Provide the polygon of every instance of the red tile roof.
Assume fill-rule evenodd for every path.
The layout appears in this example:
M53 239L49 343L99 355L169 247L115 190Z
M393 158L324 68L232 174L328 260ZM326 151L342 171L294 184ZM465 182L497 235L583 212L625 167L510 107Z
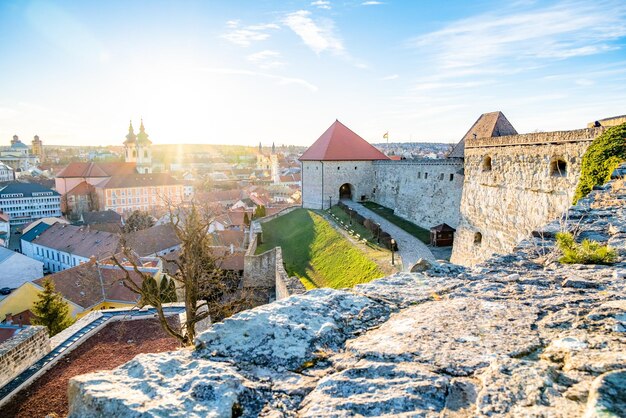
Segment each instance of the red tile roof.
M388 157L340 122L336 120L319 138L315 143L308 148L299 159L302 161L345 161L388 160Z
M174 247L179 246L181 242L176 233L175 227L168 223L164 224L158 225L142 230L136 231L125 235L126 245L140 256L149 256Z
M96 230L95 232L88 227L81 227L60 223L56 223L38 236L33 242L34 243L42 246L88 258L94 256L99 260L110 256L114 254L119 244L119 239L118 235Z
M54 282L55 288L64 298L86 309L105 301L116 301L134 303L138 300L139 296L122 284L126 274L119 267L97 262L91 260L78 266L47 276ZM142 277L134 271L129 271L131 279L137 283L141 283ZM36 285L43 286L44 278L33 281Z
M77 177L87 178L90 177L109 177L115 175L126 175L136 173L136 163L114 162L103 163L83 162L71 162L55 176L60 178Z
M84 181L83 181L77 185L65 194L70 195L80 196L83 195L88 195L93 192L95 191L94 187L90 184Z
M183 182L176 179L170 175L165 173L142 174L134 173L133 174L119 175L112 176L107 180L98 184L99 188L109 189L116 188L161 186L170 185L182 185Z

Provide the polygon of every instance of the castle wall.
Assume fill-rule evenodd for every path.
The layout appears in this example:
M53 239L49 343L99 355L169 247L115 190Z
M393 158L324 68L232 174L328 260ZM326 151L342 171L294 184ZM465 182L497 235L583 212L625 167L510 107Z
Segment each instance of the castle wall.
M591 141L602 132L604 128L594 128L571 131L539 133L479 139L467 142L465 146L465 178L460 208L461 218L457 229L451 261L458 264L471 265L484 261L494 253L503 254L510 252L518 241L527 237L535 229L549 221L560 217L569 208L580 175L582 158ZM552 162L561 158L566 164L566 174L551 173ZM486 156L491 157L491 171L484 167Z
M460 212L459 210L463 184L463 162L459 159L421 159L419 160L384 161L374 161L374 192L371 199L382 205L394 209L396 214L411 221L420 226L427 228L444 223L456 228L459 222Z
M47 328L40 326L29 326L21 331L16 335L0 344L0 388L49 352L50 350L50 345Z
M302 207L312 209L325 209L329 208L329 203L333 205L339 201L339 189L343 184L348 183L352 185L352 200L359 201L363 195L368 199L372 198L373 184L373 161L302 161Z

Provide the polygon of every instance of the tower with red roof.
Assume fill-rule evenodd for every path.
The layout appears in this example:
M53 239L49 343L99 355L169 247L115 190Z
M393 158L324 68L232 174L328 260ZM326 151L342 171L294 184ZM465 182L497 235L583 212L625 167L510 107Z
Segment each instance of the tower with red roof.
M319 209L326 209L335 204L341 199L361 200L371 198L374 191L374 174L373 162L379 160L389 160L387 156L343 124L337 120L301 155L300 159L302 166L302 204L304 208Z

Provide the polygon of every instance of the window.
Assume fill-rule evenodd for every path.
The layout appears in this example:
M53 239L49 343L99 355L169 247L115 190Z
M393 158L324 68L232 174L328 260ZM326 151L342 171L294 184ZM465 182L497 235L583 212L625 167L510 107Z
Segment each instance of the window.
M357 170L357 166L355 166L354 169Z
M438 180L442 181L444 178L444 173L440 173L439 177L438 175Z
M555 158L550 164L550 175L554 177L565 177L567 174L567 164L564 160L560 158Z
M483 160L482 167L482 171L484 172L493 170L492 169L492 160L490 156L485 156Z
M452 173L450 173L449 177L449 181L453 181L454 177L454 174Z
M473 240L474 245L481 245L482 241L482 235L480 232L476 232L474 235L474 242Z
M417 175L417 179L421 179L421 172L418 172Z
M428 174L426 171L424 174L424 179L428 179Z

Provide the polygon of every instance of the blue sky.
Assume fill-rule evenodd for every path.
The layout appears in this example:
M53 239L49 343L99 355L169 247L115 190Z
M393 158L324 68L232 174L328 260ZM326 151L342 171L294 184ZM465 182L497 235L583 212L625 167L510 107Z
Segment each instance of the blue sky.
M158 143L298 144L309 145L337 118L371 142L381 142L383 133L389 131L391 141L458 141L481 113L502 110L519 132L581 128L592 120L626 113L626 3L622 0L572 1L452 1L440 2L383 0L243 1L5 1L0 2L0 142L6 145L15 133L28 143L36 133L48 144L120 144L131 118L138 125L141 116L152 139Z

